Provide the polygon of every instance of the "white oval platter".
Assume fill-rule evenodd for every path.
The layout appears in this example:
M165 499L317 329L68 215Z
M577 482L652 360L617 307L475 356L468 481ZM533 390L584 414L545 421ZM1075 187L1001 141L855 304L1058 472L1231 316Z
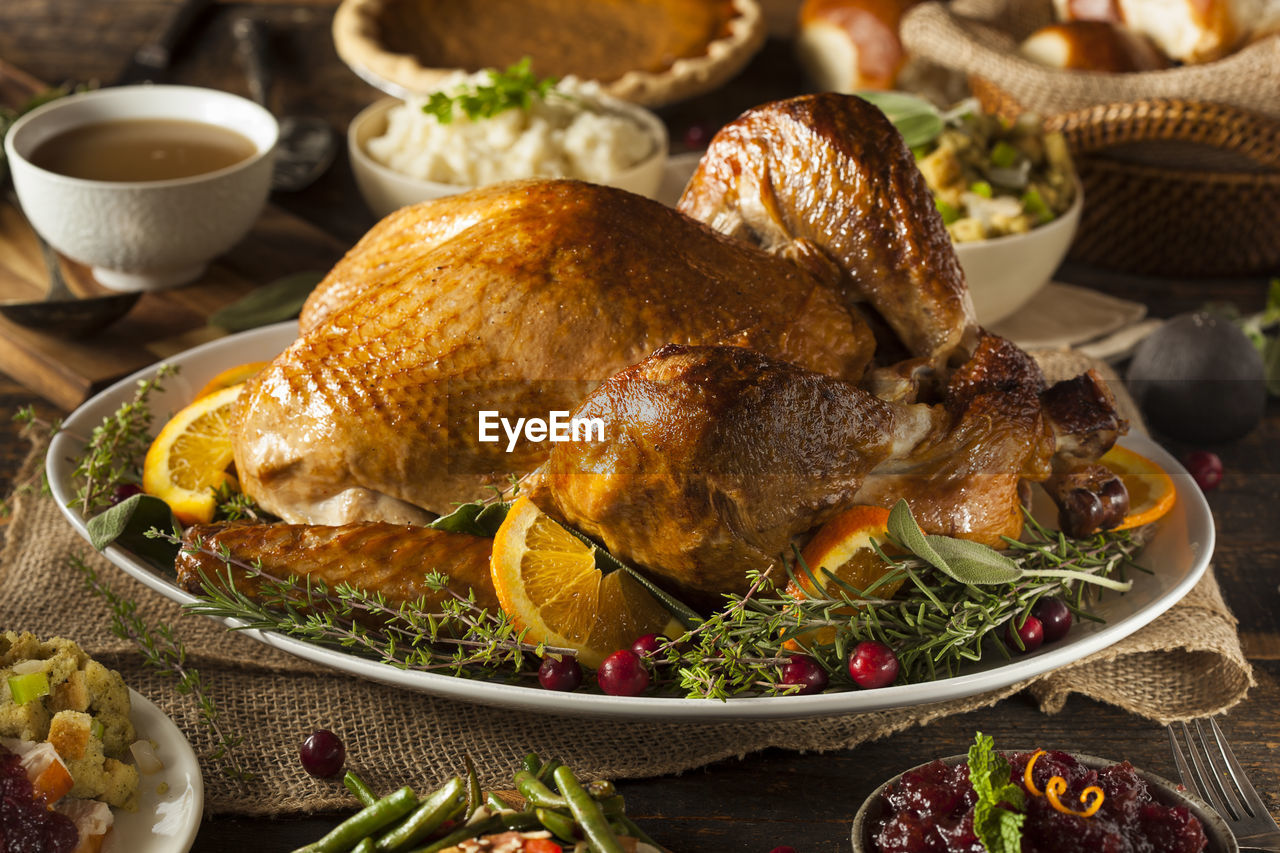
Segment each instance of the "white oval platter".
M244 633L268 645L352 675L416 691L481 704L573 716L631 719L698 720L807 718L877 711L956 699L1006 687L1043 674L1108 647L1145 626L1183 597L1203 576L1213 551L1215 534L1211 513L1198 487L1182 466L1160 446L1144 436L1130 435L1121 443L1159 463L1174 478L1179 500L1138 560L1153 573L1132 572L1133 587L1127 594L1105 593L1093 610L1105 623L1078 622L1067 638L1022 657L986 661L950 678L865 691L844 691L805 696L735 698L727 701L660 697L619 697L590 692L562 693L523 686L406 670L269 632L245 629ZM297 324L286 322L220 338L165 360L182 368L151 401L157 424L191 400L206 381L224 369L249 361L271 359L297 337ZM87 540L85 521L71 506L73 460L93 428L132 397L137 381L155 375L153 365L107 388L73 412L51 444L45 466L52 491L69 523ZM175 602L190 603L196 599L123 548L112 545L103 554L132 577Z

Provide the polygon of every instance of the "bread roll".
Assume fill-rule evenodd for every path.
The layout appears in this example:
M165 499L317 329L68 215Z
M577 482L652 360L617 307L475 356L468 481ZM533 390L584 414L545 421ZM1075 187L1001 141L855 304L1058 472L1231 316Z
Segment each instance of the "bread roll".
M800 9L796 47L798 59L812 80L820 89L847 93L862 89L888 89L893 87L906 58L899 36L899 23L904 13L916 0L805 0Z
M1024 57L1048 66L1061 69L1119 73L1156 70L1168 67L1169 62L1148 39L1122 25L1101 21L1072 21L1045 26L1036 31L1021 44L1019 51Z
M1194 63L1218 59L1254 39L1280 31L1280 0L1054 0L1055 12L1060 20L1104 20L1124 23L1135 31L1149 37L1167 57L1181 62Z

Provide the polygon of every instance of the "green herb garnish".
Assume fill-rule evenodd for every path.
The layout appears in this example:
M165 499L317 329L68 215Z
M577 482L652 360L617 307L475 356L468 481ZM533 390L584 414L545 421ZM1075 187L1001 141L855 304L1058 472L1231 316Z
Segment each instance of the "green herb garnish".
M458 111L471 120L488 118L510 109L528 109L532 104L534 97L545 98L558 82L554 77L540 78L532 72L530 59L526 57L503 71L488 69L489 83L480 85L468 84L452 90L432 93L422 108L424 113L433 116L442 124L451 123Z
M1025 815L1017 811L1024 806L1024 793L1020 787L1011 781L1011 771L1008 762L994 750L993 739L979 732L968 752L969 777L979 799L974 808L974 832L989 853L1019 853Z
M860 91L855 94L879 108L898 130L908 148L915 150L931 144L942 133L945 123L943 115L935 106L926 100L910 94L894 91L869 91Z

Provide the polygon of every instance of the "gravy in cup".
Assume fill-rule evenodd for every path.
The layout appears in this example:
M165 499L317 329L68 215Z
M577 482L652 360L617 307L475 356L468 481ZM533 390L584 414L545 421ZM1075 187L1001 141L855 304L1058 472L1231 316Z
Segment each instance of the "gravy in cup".
M251 157L258 149L251 140L234 130L199 121L158 118L132 118L95 122L61 132L39 144L29 157L33 165L64 176L94 181L135 182L186 178L226 168Z

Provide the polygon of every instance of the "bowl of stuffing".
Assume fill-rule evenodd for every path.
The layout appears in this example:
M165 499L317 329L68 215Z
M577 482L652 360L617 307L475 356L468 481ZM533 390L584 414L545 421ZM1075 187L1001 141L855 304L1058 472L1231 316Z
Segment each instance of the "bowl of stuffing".
M913 149L949 233L967 281L979 322L989 326L1019 311L1048 283L1076 236L1084 199L1062 134L1044 133L1037 118L1029 114L1011 122L978 111L975 104L965 104L946 114L942 131L928 145Z
M933 196L966 278L979 322L988 327L1013 314L1030 302L1052 277L1076 235L1083 206L1083 195L1066 141L1060 133L1045 133L1038 118L1028 113L1011 122L981 111L976 101L968 100L944 111L916 96L899 92L864 92L858 94L880 107L902 133Z
M899 774L874 790L856 814L852 832L853 853L908 853L912 851L966 851L980 848L995 849L1015 834L1024 853L1059 853L1110 849L1159 850L1168 853L1236 853L1239 847L1227 824L1209 806L1174 783L1128 764L1080 754L1043 750L995 751L991 738L979 733L968 754L934 760Z
M503 71L490 69L470 74L460 72L446 79L437 91L405 101L389 97L369 105L352 120L348 132L348 149L356 182L369 208L380 217L404 206L465 191L497 182L530 178L569 178L615 186L653 198L659 189L668 152L666 125L648 109L607 96L595 82L534 77L524 62Z

